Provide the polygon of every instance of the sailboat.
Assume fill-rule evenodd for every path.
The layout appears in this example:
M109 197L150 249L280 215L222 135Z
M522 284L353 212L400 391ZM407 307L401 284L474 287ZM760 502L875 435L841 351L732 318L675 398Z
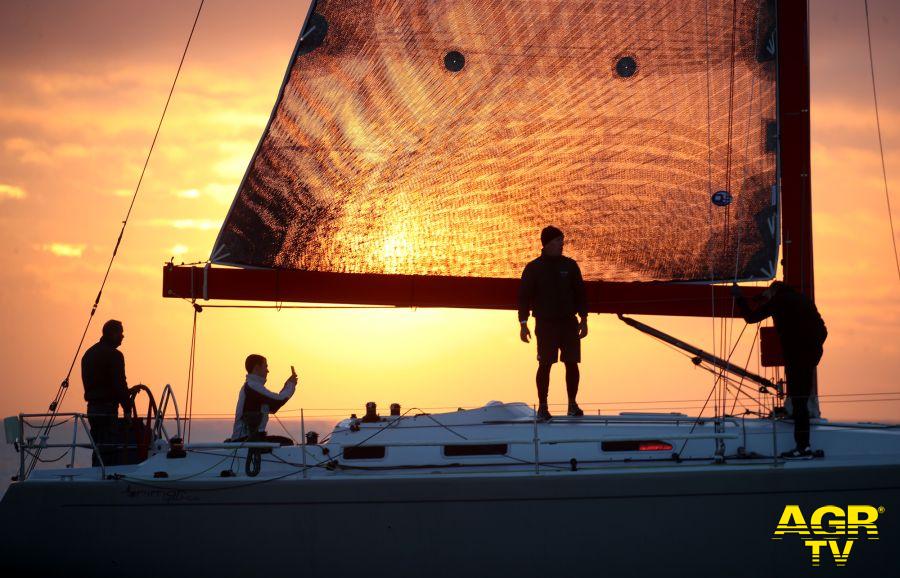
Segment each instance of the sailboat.
M311 4L270 119L205 266L163 266L163 297L191 300L197 312L210 300L515 309L518 277L533 250L535 231L550 221L571 233L570 251L584 268L591 313L617 313L630 325L685 350L717 375L716 415L703 417L676 413L629 413L540 420L529 404L492 401L482 407L439 413L377 409L339 421L326 439L285 446L267 442L184 443L172 388L151 404L132 464L31 468L27 458L50 444L24 433L28 421L48 416L22 414L7 429L22 455L20 474L0 503L2 566L43 576L337 575L351 573L399 576L495 575L732 576L860 575L892 568L900 529L900 431L889 425L814 421L811 434L819 457L803 461L783 461L778 454L792 446L793 422L782 412L783 384L680 341L629 317L642 314L735 317L728 283L772 280L780 265L785 282L812 297L814 288L810 199L809 80L806 1L749 0L548 2L540 0L321 1ZM761 411L731 416L718 402L751 382ZM53 410L52 419L72 418L91 439L82 415ZM762 334L772 366L779 364L770 333Z

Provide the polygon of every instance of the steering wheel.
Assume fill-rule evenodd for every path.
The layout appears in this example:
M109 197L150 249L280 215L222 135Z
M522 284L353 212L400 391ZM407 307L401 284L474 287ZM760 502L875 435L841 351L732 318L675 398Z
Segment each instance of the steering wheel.
M149 449L153 441L153 425L158 413L158 408L154 397L151 390L145 384L138 384L129 388L129 393L128 397L131 408L131 415L127 417L134 423L140 424L140 428L137 436L137 443L138 457L142 460L146 459L149 454ZM141 392L147 393L148 401L148 405L146 421L142 423L138 415L135 402L137 395Z

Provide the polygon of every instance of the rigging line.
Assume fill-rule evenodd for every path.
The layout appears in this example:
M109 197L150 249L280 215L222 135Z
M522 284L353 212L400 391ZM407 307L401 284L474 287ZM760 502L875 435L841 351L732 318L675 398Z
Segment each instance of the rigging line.
M738 338L734 342L731 350L728 355L725 359L725 361L730 362L740 342L745 331L749 324L745 323L739 334ZM757 326L757 334L758 332L758 324ZM745 365L745 371L747 368Z
M66 375L60 386L56 396L50 405L51 415L48 422L53 423L55 416L65 397L69 384L69 380L100 302L103 291L107 282L138 194L170 103L204 4L205 0L201 0L182 54L161 115L152 140L142 169L111 256L97 295L91 308L89 316ZM32 471L36 463L36 459L31 462L28 473Z
M752 401L756 401L748 394L746 392L742 386L743 381L739 382L733 378L726 375L722 381L727 388L735 388L739 393L743 393ZM713 373L717 373L717 369L701 365L700 369ZM741 403L742 406L746 407L742 401ZM758 402L758 406L763 404ZM689 408L691 406L685 406Z
M194 303L193 321L187 381L186 404L186 424L185 439L189 444L192 428L192 414L195 373L196 346L197 340L197 318L200 308Z
M57 462L69 455L70 449L64 450L62 454L55 458L41 458L38 452L33 452L26 449L22 448L28 455L36 458L39 462L44 463L52 463Z
M423 413L419 414L428 418L439 426L445 429L451 433L464 440L468 440L469 439L457 432L448 426L440 422L436 419L430 414L425 412L420 408L410 408L410 410L415 409Z
M868 5L868 0L864 0L866 23L867 38L874 105L882 171L887 210L890 227L892 244L895 260L898 277L900 281L900 258L898 258L898 252L892 214L886 169L885 159L877 95L873 53L872 46Z
M730 61L727 125L727 138L725 172L725 190L731 195L731 171L733 151L734 100L735 76L735 62L737 27L737 0L732 0L732 11ZM717 415L721 406L721 414L725 413L727 390L721 380L721 375L714 382L714 386L718 384L719 388L715 402ZM728 246L728 238L730 234L730 206L726 206L724 210L722 238L723 236L723 259L726 254ZM721 356L724 356L728 346L728 325L723 315L720 327L720 333L719 338L721 350ZM721 368L720 374L724 374L725 370ZM732 298L732 309L735 301Z
M742 226L739 231L735 256L735 262L733 283L737 283L739 271L740 253L744 229ZM751 82L750 97L746 122L746 126L749 127L752 120L752 115L756 86L756 76L754 75ZM747 179L749 171L749 150L750 138L746 138L743 165L743 177ZM734 314L736 306L736 300L732 295L731 300L731 320L729 324L729 335L728 342L731 342L735 318ZM754 51L758 51L758 46L756 43L757 35L754 41ZM726 360L729 361L734 352L734 347ZM746 323L738 338L740 340L746 327ZM751 353L752 355L753 345L751 345ZM748 364L744 369L746 370L749 364L749 357Z
M754 352L757 338L759 334L759 326L757 323L756 333L751 343L751 347L743 370L747 371ZM756 402L759 407L760 403L759 398L754 398L748 394L744 394ZM732 408L732 414L733 412L738 400L738 396L736 394ZM744 381L743 375L738 385L738 389L742 392L741 387ZM741 336L743 333L742 329Z
M728 140L726 152L726 189L730 194L732 156L734 94L736 61L735 63L737 27L737 0L733 0L732 5L731 49L730 54L730 70L729 93L728 124Z
M233 454L237 454L238 449L236 449L225 455L222 459L208 467L196 472L177 478L169 478L168 482L178 482L192 479L202 475L214 469L229 459L233 459ZM146 478L133 477L123 474L121 479L132 482L136 482L146 480ZM194 450L187 449L188 452L194 452Z
M296 440L291 434L283 423L276 414L272 413L271 415L272 415L282 428L287 435L292 441L294 445L298 445Z
M712 96L711 87L710 64L709 19L709 0L704 2L704 21L706 57L706 105L707 121L707 196L712 195L712 155L711 132L712 127L711 110L711 100ZM711 307L712 345L714 355L716 346L715 286L710 283ZM713 230L713 209L708 202L707 216L709 231ZM709 257L710 279L714 278L714 256L710 248Z

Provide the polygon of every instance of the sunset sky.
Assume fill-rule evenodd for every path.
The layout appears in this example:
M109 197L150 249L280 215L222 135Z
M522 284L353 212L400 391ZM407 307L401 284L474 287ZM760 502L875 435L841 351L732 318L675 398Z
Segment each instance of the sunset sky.
M149 2L98 0L35 2L17 0L0 3L0 247L1 360L8 374L0 393L1 415L45 410L69 366L129 202L198 4L185 0ZM121 248L86 345L97 340L103 320L114 318L124 321L126 366L130 384L144 382L157 391L170 382L184 398L191 330L191 306L186 302L161 298L162 263L205 260L267 120L307 7L298 0L207 0ZM308 415L342 415L372 399L385 409L392 402L425 408L479 405L492 399L534 402L535 346L519 343L515 312L460 310L207 310L200 314L195 413L230 415L243 378L243 358L253 352L267 355L272 371L270 385L278 389L294 364L300 376L299 393L284 409L308 408ZM823 396L900 391L900 281L894 264L875 125L862 0L811 0L813 202L817 301L830 332L818 379ZM654 407L696 412L712 386L712 377L672 350L627 327L612 316L592 315L583 353L581 398L591 410L616 411ZM891 0L869 1L888 180L894 194L894 220L900 230L900 52L900 4ZM900 395L894 401L862 402L863 397L822 397L825 417L900 420ZM645 318L646 322L711 351L722 325L709 319ZM83 410L81 381L77 366L63 411ZM565 402L561 367L552 376L551 403ZM744 322L727 323L736 336Z

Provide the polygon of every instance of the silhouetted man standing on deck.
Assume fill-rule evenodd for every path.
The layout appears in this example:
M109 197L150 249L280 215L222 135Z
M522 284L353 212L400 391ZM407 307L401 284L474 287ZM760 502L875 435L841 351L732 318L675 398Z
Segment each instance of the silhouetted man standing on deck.
M539 364L536 376L539 403L538 417L545 420L551 418L547 401L551 368L560 358L565 365L569 416L582 416L583 412L578 406L576 400L580 376L578 364L580 360L580 339L587 335L587 303L585 287L579 266L575 260L562 255L564 238L562 231L550 225L541 231L542 255L526 265L523 272L519 292L520 339L527 344L531 336L527 323L530 312L536 319L535 332L537 339L538 360ZM580 317L580 322L576 317L576 312Z
M808 459L813 457L810 446L810 414L808 403L812 393L815 370L823 354L823 345L827 336L827 329L813 301L808 297L781 281L775 281L756 300L752 306L745 298L736 284L732 286L732 292L735 297L739 312L747 323L757 323L771 316L781 344L784 359L788 393L791 402L796 449L782 453L781 457L791 459Z
M93 440L99 449L104 465L112 465L115 454L115 445L118 441L116 433L116 421L120 404L127 415L131 408L125 372L124 356L118 349L124 338L124 328L119 320L109 320L104 324L101 339L86 351L81 360L82 381L84 386L84 398L87 403L88 419ZM92 458L93 465L99 465L97 453Z

